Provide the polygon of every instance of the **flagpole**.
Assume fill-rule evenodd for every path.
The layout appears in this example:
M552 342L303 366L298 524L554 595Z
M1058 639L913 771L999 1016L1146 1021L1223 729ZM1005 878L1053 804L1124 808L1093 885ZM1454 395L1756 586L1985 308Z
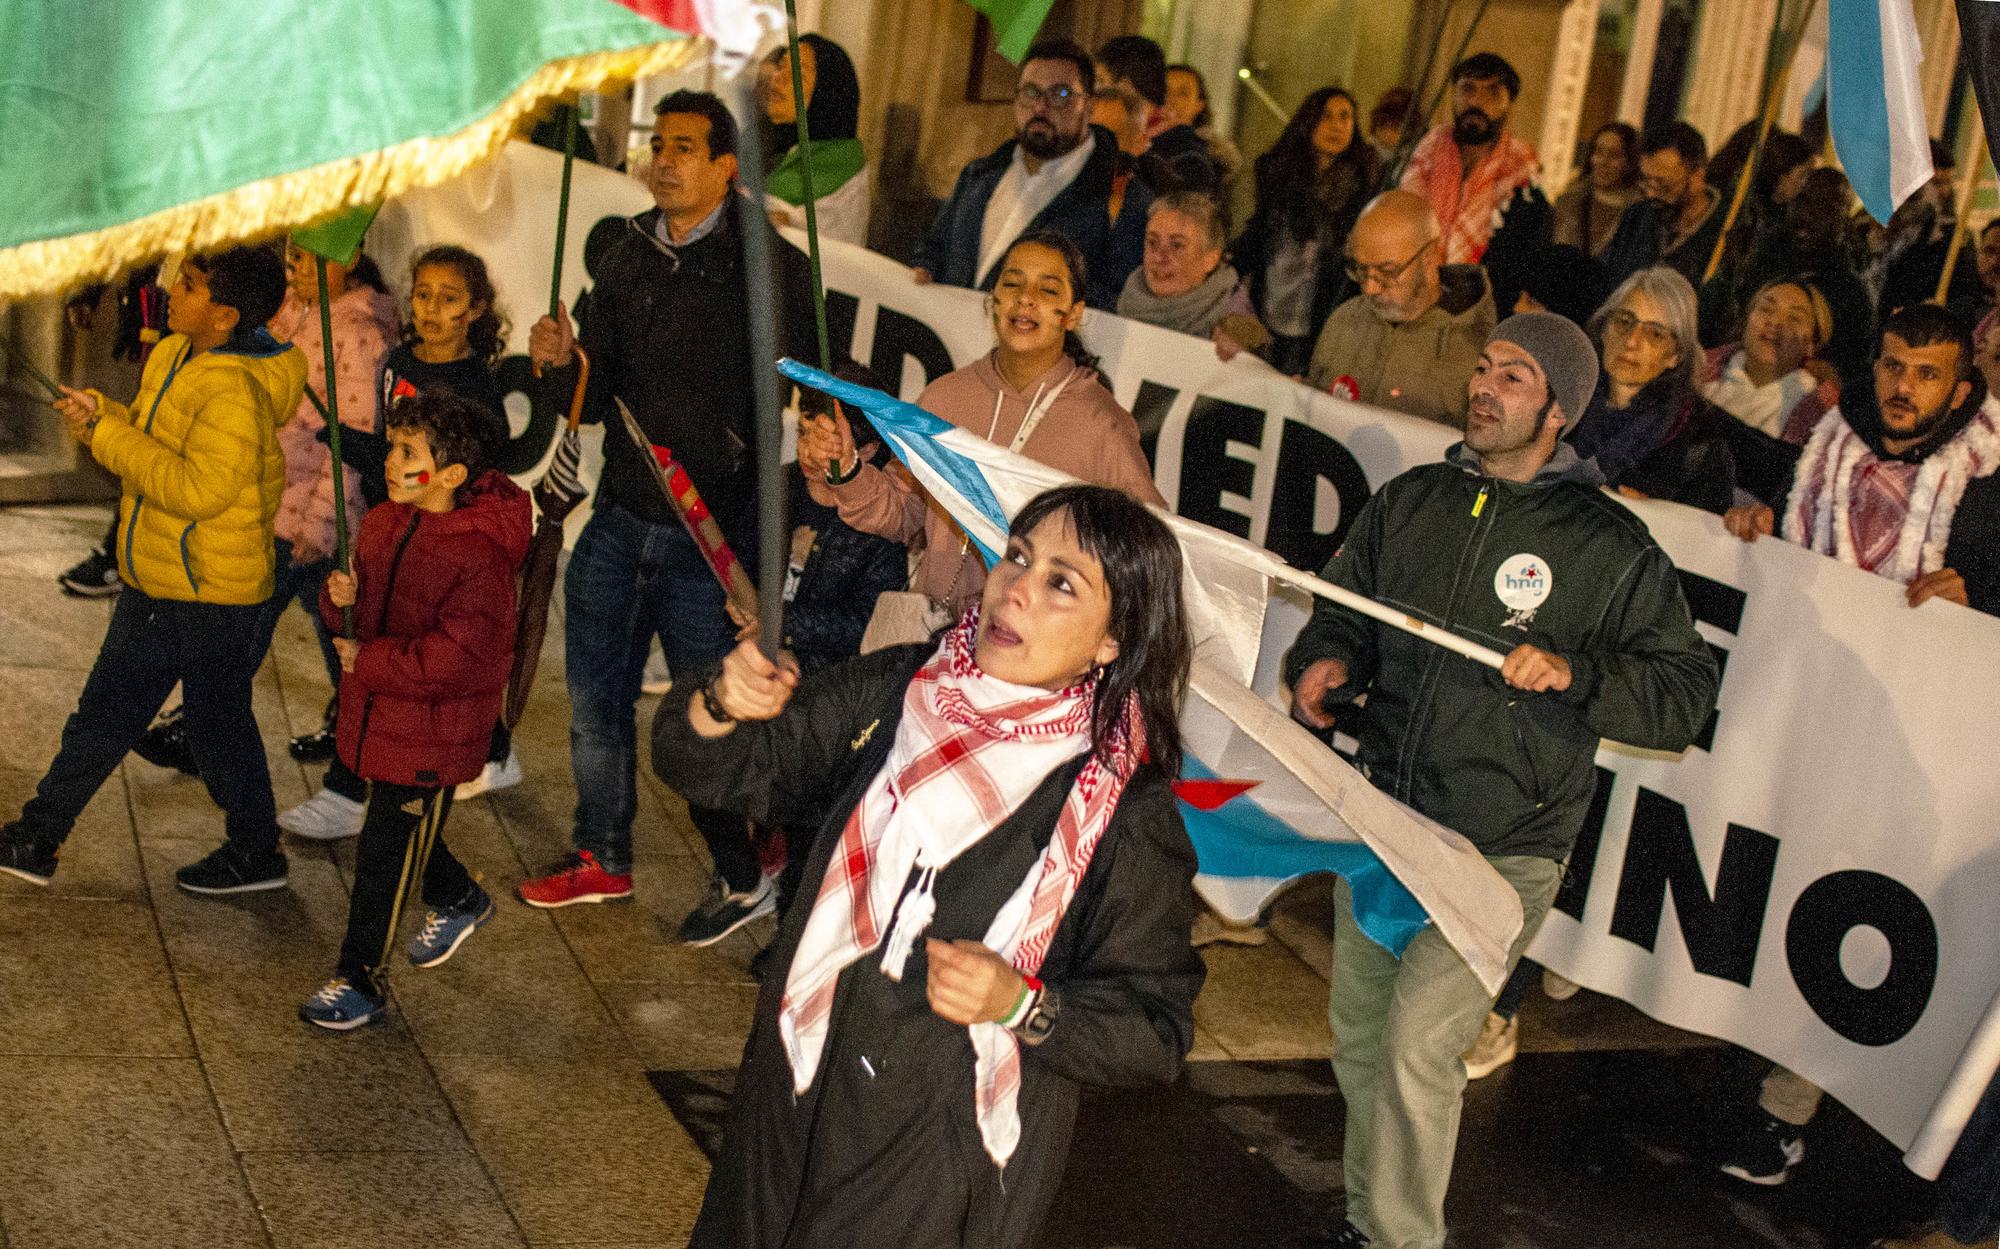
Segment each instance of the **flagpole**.
M823 370L832 371L829 335L823 285L810 138L804 88L795 0L785 0L788 37L788 55L792 85L797 143L799 149L819 364ZM865 169L853 176L866 177Z
M775 366L778 359L776 302L773 290L773 235L766 218L762 123L753 78L746 78L741 97L744 115L752 123L743 126L739 164L745 202L738 205L746 272L745 288L750 342L751 382L758 462L757 534L759 614L758 644L767 657L775 659L779 650L787 544L783 535L785 491L781 461L782 419Z
M342 456L330 304L327 258L314 253L326 388L325 414L331 458L335 536L335 567L342 572L350 571L348 543L349 538L344 489L344 468ZM342 608L342 637L354 637L353 608L350 604Z
M565 106L566 118L561 176L549 305L550 318L556 317L561 299L566 235L576 143L578 112L576 104L572 103Z
M1932 302L1941 305L1945 304L1954 270L1968 232L1967 221L1971 200L1988 151L1986 135L1983 124L1975 129L1974 143L1965 164L1957 197L1954 230Z
M1722 225L1703 274L1702 282L1706 283L1716 275L1725 252L1729 235L1745 200L1769 133L1773 126L1808 26L1817 7L1818 0L1807 0L1782 65L1769 90L1761 115L1758 133L1751 150L1746 156Z

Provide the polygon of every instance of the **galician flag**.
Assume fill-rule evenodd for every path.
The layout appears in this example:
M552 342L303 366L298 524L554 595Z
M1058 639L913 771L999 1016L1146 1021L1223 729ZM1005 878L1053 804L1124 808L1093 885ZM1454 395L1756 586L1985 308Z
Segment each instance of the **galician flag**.
M1928 130L1919 77L1922 54L1910 0L1828 0L1827 96L1832 139L1848 179L1872 218L1886 225L1895 208L1932 178Z
M5 41L0 41L0 109L8 136L0 146L0 300L64 289L169 255L255 240L450 179L495 155L510 136L561 97L685 65L711 49L720 61L745 57L782 15L760 0L349 0L338 3L274 3L269 0L61 0L10 5Z
M1188 757L1176 793L1201 866L1196 889L1224 918L1248 922L1283 885L1309 872L1335 871L1350 883L1358 924L1371 939L1397 954L1428 924L1435 924L1488 989L1496 993L1505 978L1505 957L1523 922L1517 894L1468 841L1382 793L1287 714L1276 695L1273 660L1290 642L1295 626L1266 627L1273 590L1308 588L1310 578L1236 536L1161 511L1181 543L1186 569L1184 583L1196 648L1190 693L1181 720ZM990 568L1004 547L1009 518L1034 495L1075 479L988 442L904 401L786 359L779 371L863 411L900 460L965 531Z

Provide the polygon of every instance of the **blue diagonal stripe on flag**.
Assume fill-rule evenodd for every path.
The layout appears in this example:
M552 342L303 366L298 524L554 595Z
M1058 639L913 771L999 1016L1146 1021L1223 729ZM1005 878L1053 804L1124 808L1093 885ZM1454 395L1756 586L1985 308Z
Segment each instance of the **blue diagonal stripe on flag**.
M1932 177L1928 130L1918 70L1923 57L1910 0L1829 0L1826 78L1830 131L1845 174L1870 215L1885 225L1897 207Z

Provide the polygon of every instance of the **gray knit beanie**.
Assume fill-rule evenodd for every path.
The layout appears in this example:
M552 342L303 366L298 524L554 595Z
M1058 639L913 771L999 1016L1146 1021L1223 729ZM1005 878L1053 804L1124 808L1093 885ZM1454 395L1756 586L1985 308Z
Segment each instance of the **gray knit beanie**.
M1568 428L1574 429L1586 410L1596 388L1599 367L1597 351L1587 334L1569 319L1549 312L1526 312L1511 315L1496 326L1486 341L1511 343L1531 357L1544 373L1549 391L1558 406Z

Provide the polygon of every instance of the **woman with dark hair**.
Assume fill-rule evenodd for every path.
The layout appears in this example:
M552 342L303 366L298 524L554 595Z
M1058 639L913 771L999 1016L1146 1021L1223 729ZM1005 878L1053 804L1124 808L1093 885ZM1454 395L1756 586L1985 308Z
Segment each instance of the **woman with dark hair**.
M812 146L812 175L818 228L822 236L866 246L870 203L866 157L858 137L859 83L850 58L838 44L818 34L800 35L800 65L807 130ZM797 143L796 111L789 51L780 48L771 59L773 75L766 89L761 90L771 143L770 158L774 163L767 178L767 208L774 226L805 228L804 161Z
M1205 143L1219 173L1218 198L1223 198L1242 167L1243 159L1240 149L1216 128L1204 76L1192 64L1178 63L1167 67L1166 107L1178 121L1191 127Z
M1584 171L1554 203L1553 242L1581 249L1594 257L1602 253L1614 233L1621 214L1638 198L1638 134L1632 125L1614 121L1599 128L1591 139L1583 159Z
M1192 1005L1205 973L1190 945L1195 859L1169 788L1181 762L1177 718L1191 663L1179 547L1167 526L1121 491L1075 484L1042 494L1022 508L980 600L935 642L881 650L804 683L745 643L710 677L675 687L654 722L654 767L682 795L760 820L816 823L821 830L794 908L781 926L737 1080L725 1137L690 1244L695 1249L1034 1246L1061 1178L1081 1087L1159 1084L1174 1079L1193 1041Z
M997 341L992 353L929 384L916 401L929 413L1081 480L1123 489L1145 503L1162 505L1133 418L1106 389L1076 332L1085 312L1086 273L1081 252L1062 234L1044 231L1024 236L1004 253L987 306ZM910 587L932 601L929 629L949 622L978 597L987 571L964 533L904 478L860 461L846 420L836 413L833 424L837 447L824 476L809 485L814 499L837 507L841 519L857 530L886 537L921 550Z
M1295 375L1305 372L1317 334L1346 288L1343 248L1356 217L1377 188L1381 175L1375 149L1359 135L1354 97L1341 87L1325 87L1308 94L1270 151L1255 161L1256 202L1253 214L1231 249L1234 263L1247 280L1254 312L1273 335L1268 358L1282 372Z

